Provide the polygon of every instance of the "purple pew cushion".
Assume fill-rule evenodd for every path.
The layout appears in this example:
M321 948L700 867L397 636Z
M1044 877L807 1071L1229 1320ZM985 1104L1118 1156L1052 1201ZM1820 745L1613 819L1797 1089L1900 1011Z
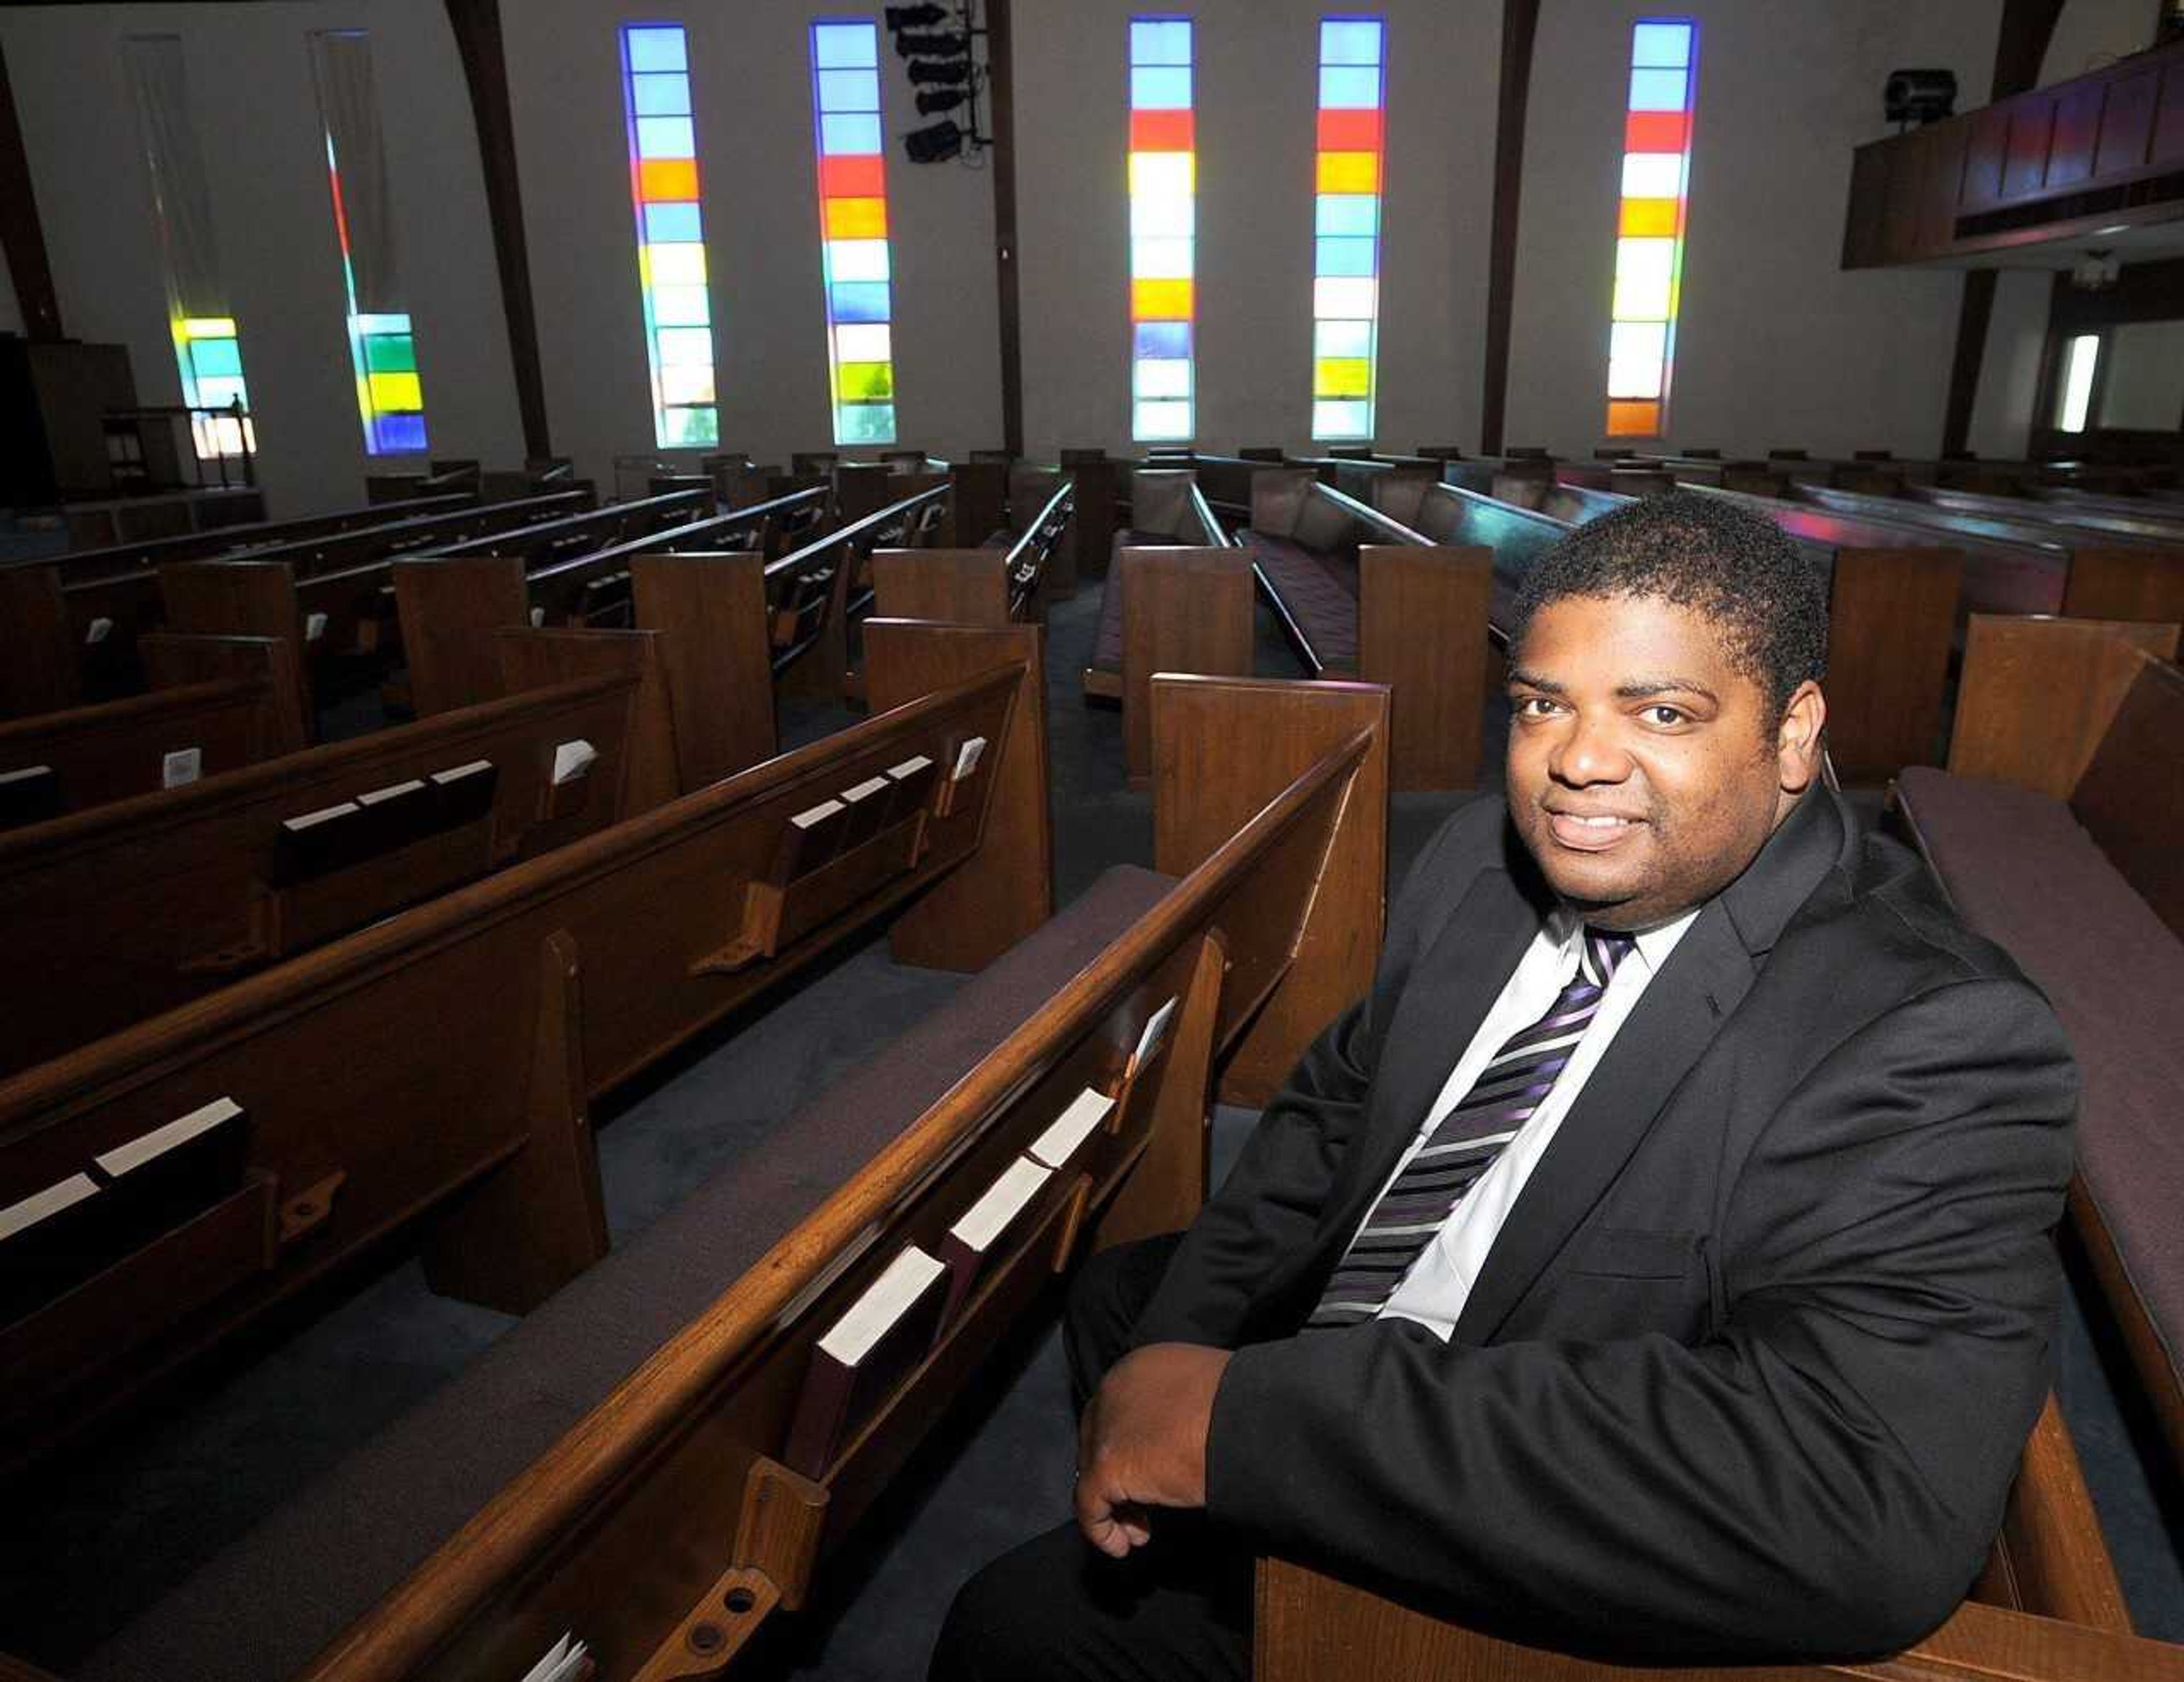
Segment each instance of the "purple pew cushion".
M1072 905L967 983L944 1006L801 1109L749 1155L709 1178L626 1248L610 1254L515 1326L471 1366L226 1551L94 1653L78 1674L81 1682L169 1676L275 1682L298 1671L700 1312L1166 894L1174 879L1130 866L1109 869Z
M1111 544L1111 560L1104 582L1100 612L1090 665L1095 670L1121 672L1123 650L1123 589L1118 558L1123 549L1175 546L1177 540L1173 535L1123 527L1114 532Z
M2176 1122L2184 1096L2184 945L2113 864L2063 802L2029 789L1910 767L1898 778L1898 799L1926 856L1967 924L2004 948L2051 1000L2075 1050L2083 1079L2077 1143L2080 1176L2176 1370L2184 1334L2184 1132Z
M1355 566L1336 557L1326 555L1288 539L1246 528L1238 533L1268 583L1311 647L1323 670L1337 672L1355 671L1358 653L1358 582Z

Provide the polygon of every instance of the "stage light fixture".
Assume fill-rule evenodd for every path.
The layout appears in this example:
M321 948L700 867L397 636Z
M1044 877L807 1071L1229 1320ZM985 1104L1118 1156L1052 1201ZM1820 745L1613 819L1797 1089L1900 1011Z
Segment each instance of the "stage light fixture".
M921 92L916 97L916 109L921 115L932 115L959 108L967 102L971 97L967 89L951 91L936 91Z
M904 134L903 141L909 159L915 164L927 164L950 160L961 155L966 138L961 129L952 120L946 120Z
M969 39L965 34L957 33L906 33L895 36L894 45L899 55L906 58L916 57L944 58L967 56L969 52Z
M1901 70L1891 72L1884 86L1885 120L1903 124L1925 124L1952 115L1958 89L1953 72L1945 69Z
M911 60L906 70L907 79L914 84L930 84L948 86L967 86L972 79L972 68L969 59L949 61Z
M904 31L929 28L945 20L948 15L944 8L938 4L924 3L903 6L888 6L884 8L886 26L891 32L899 33Z

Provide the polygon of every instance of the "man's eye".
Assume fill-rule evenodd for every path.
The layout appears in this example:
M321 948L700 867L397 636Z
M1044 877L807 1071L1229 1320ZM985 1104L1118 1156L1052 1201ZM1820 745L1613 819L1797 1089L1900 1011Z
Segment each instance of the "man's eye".
M1554 703L1551 697L1531 695L1519 698L1516 705L1516 710L1520 716L1544 716L1553 710Z
M1660 727L1669 727L1686 721L1687 716L1680 708L1663 704L1654 704L1645 710L1648 721Z

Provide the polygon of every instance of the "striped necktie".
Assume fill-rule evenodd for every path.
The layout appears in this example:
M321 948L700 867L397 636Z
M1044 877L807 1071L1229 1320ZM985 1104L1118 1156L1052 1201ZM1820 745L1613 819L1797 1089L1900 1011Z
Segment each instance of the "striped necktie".
M1312 1328L1356 1324L1374 1318L1463 1197L1545 1100L1596 1012L1614 969L1635 944L1631 936L1584 930L1578 972L1539 1020L1511 1035L1485 1065L1465 1096L1451 1109L1382 1194L1349 1247L1306 1324Z

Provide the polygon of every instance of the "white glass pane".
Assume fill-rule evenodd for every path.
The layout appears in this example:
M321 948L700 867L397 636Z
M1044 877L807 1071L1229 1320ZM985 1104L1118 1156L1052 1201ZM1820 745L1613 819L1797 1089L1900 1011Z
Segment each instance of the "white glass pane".
M1621 192L1624 198L1674 198L1682 195L1684 154L1679 153L1626 153L1624 161Z
M702 326L710 323L709 301L706 288L701 286L655 286L652 293L655 323L660 326Z
M662 405L711 404L716 401L715 374L710 365L689 365L686 366L663 366L660 372L659 387Z
M1614 320L1665 320L1669 314L1670 287L1675 242L1670 239L1631 237L1618 240L1613 313Z
M2070 341L2059 424L2059 429L2068 432L2081 432L2086 427L2100 345L2098 335L2083 335Z
M1607 395L1613 399L1657 399L1662 393L1663 363L1658 359L1612 357L1609 363Z
M652 279L655 285L681 285L702 286L705 279L705 247L701 244L650 244L647 248Z
M1128 159L1128 187L1132 196L1150 195L1172 199L1188 198L1194 190L1194 154L1187 153L1133 153Z
M1610 360L1639 362L1649 360L1658 365L1666 356L1668 328L1664 321L1624 321L1613 323L1611 328Z
M1190 238L1140 238L1132 241L1132 276L1135 279L1190 278L1194 273L1194 240Z
M1187 440L1191 435L1191 404L1187 400L1157 399L1136 402L1134 407L1134 438L1141 441Z
M1371 404L1358 400L1318 400L1312 404L1312 437L1317 439L1369 438L1371 435Z
M663 367L701 365L710 370L713 362L713 343L710 329L704 327L661 330L656 336L660 361Z
M1189 195L1137 195L1130 199L1131 231L1134 238L1153 237L1190 237L1194 231L1194 201Z
M1377 281L1370 278L1347 277L1318 278L1314 283L1312 315L1318 320L1369 320L1374 314Z
M829 279L835 281L886 281L889 276L889 246L884 239L868 240L835 240L826 242Z
M883 362L891 360L891 333L889 326L875 324L857 324L840 326L835 330L838 359L843 362Z
M1373 354L1373 323L1362 320L1334 320L1317 322L1314 335L1314 359L1368 359Z
M1186 398L1190 395L1192 364L1187 359L1145 359L1135 362L1135 394L1141 398Z

